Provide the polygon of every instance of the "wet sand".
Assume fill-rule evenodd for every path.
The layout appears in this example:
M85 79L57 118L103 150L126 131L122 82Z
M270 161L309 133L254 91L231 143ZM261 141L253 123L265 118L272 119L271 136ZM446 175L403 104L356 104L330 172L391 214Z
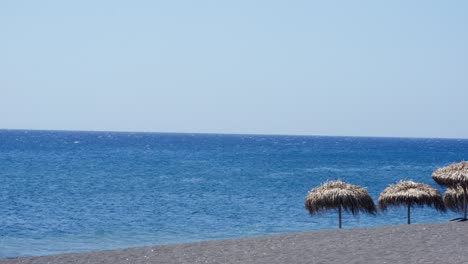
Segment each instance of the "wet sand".
M102 251L86 253L77 253L25 258L6 259L0 260L0 264L29 263L107 263L111 264L128 263L266 263L390 263L468 263L468 222L452 222L450 223L405 225L374 228L335 230L285 234L253 238L200 242L183 244Z

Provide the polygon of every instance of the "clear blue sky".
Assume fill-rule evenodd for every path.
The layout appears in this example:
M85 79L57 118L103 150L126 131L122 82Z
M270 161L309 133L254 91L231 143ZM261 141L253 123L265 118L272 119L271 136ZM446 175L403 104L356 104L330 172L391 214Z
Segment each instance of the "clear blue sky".
M468 1L242 1L140 1L92 0L69 1L36 1L6 0L0 2L0 128L184 132L383 136L468 138Z

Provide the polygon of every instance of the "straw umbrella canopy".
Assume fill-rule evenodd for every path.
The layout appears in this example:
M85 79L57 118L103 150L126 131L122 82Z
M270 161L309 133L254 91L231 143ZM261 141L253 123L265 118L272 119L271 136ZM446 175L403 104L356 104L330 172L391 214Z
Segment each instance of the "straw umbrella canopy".
M390 206L407 206L407 223L411 224L411 207L417 206L422 207L425 205L432 207L439 211L445 211L445 207L443 202L441 193L436 189L429 185L412 181L401 181L388 187L379 195L378 201L380 209L384 211Z
M461 187L463 194L463 209L464 215L462 219L467 221L467 199L468 177L468 161L461 161L463 162L454 163L444 167L438 169L433 172L432 177L438 184L443 186L456 188Z
M463 188L461 187L449 187L445 192L443 198L445 204L447 208L451 210L456 212L463 211L464 209L463 205L464 197Z
M339 180L337 181L331 181L327 182L322 185L311 190L308 194L305 201L305 206L311 216L331 210L338 209L339 221L339 228L342 228L342 209L355 215L356 215L360 212L371 214L376 214L376 209L375 204L365 188L354 185Z

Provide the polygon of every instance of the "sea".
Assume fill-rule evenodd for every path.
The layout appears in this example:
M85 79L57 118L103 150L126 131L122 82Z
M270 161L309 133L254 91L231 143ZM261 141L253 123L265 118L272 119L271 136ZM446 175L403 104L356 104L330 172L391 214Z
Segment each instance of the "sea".
M281 233L336 229L338 225L337 213L333 211L311 217L303 205L309 190L329 180L339 179L366 187L375 202L385 187L402 179L408 179L429 184L444 192L430 177L435 168L468 159L468 139L456 139L301 136L152 133L151 133L0 130L0 258L4 258L111 249L268 235ZM343 214L343 228L356 228L406 224L406 208L394 208L375 216ZM426 223L445 222L460 215L454 212L439 213L430 207L412 209L412 223Z

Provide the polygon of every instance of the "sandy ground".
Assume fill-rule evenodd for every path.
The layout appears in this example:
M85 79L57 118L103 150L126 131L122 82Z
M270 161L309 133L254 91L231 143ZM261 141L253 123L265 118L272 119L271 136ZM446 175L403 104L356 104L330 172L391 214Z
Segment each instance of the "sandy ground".
M162 246L135 248L85 253L78 253L26 258L6 259L0 260L0 264L29 263L105 263L113 264L130 263L269 263L393 263L468 263L468 222L463 222L450 223L392 226L373 228L309 232L230 240L212 241Z

